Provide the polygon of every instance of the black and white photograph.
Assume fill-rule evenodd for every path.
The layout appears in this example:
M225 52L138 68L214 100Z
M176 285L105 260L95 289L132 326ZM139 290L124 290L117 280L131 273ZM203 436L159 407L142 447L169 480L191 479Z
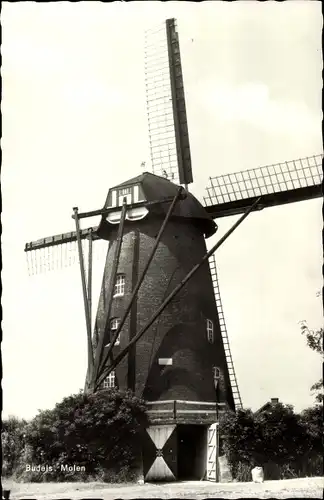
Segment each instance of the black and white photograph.
M2 500L181 498L323 498L323 259L322 27L321 2L305 0L270 1L153 1L2 2L2 332Z

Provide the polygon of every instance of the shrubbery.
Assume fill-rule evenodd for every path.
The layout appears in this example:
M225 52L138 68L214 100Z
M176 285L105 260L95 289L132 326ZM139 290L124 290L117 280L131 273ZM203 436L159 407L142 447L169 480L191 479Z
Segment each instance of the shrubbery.
M140 453L141 435L146 423L144 403L129 392L123 392L113 389L108 391L101 391L94 395L78 394L66 398L52 410L41 411L34 419L25 426L25 443L24 458L15 470L15 477L28 481L67 481L97 479L108 481L125 480L132 477L133 472L136 468ZM45 464L52 467L54 471L42 472L34 472L26 471L26 463L33 464ZM66 465L74 465L85 468L85 471L68 472L60 469Z
M78 394L65 398L51 410L42 411L29 422L12 417L3 421L2 436L3 465L2 476L24 481L85 481L98 480L108 482L128 481L135 478L142 458L141 451L142 433L147 425L144 402L131 393L111 389L94 395ZM305 410L299 415L294 413L291 406L279 403L255 414L249 410L241 410L236 413L230 412L221 415L220 427L222 453L226 454L234 480L251 481L251 469L255 466L263 466L266 479L271 479L323 475L323 461L322 456L323 408L319 405ZM53 472L34 472L26 471L26 464L46 464L53 467ZM85 471L70 472L61 470L61 465L74 465L85 467Z
M253 413L249 410L241 410L236 413L230 412L225 413L221 419L221 438L223 451L227 457L234 478L241 481L251 480L251 469L256 466L263 466L266 479L279 479L323 474L322 445L322 428L323 408L319 405L304 411L301 415L295 414L291 406L278 403L265 410L258 413Z
M2 422L2 458L3 456L2 465L2 475L5 477L11 476L19 466L25 445L25 441L24 439L27 422L24 420L19 419L13 416L11 416Z

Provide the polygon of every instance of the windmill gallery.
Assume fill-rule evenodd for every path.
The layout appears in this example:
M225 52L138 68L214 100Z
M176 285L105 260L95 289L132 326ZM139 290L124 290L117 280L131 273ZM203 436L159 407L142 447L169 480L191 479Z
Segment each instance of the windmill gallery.
M29 256L44 248L57 247L76 241L78 246L87 332L88 366L85 389L90 392L117 387L131 390L146 401L150 423L143 444L143 471L145 480L201 479L206 471L206 479L219 481L218 459L219 447L218 425L219 415L227 406L234 410L242 407L227 335L220 297L214 253L251 212L273 206L322 196L320 167L322 155L212 178L203 205L189 191L188 186L193 180L178 34L175 19L170 19L155 29L147 32L145 61L147 105L152 169L109 189L103 209L81 214L74 208L75 231L27 243L25 249ZM91 328L91 269L92 247L99 240L109 241L94 331ZM214 220L228 215L241 215L233 227L208 251L205 240L216 233L217 226ZM100 226L80 230L80 219L101 215ZM89 263L86 277L81 240L89 241Z

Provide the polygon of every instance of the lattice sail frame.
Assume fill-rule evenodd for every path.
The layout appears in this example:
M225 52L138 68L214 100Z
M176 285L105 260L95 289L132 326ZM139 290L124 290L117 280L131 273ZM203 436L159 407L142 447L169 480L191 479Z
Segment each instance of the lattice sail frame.
M152 170L154 174L166 177L177 184L188 184L193 182L187 119L178 33L176 19L168 19L168 20L145 32L145 79L147 112Z
M45 238L34 242L34 248L29 248L28 243L25 248L25 252L28 274L30 276L44 274L53 271L57 271L80 264L76 239L71 241L60 243L56 241L54 244L41 243L46 240ZM108 249L109 241L96 239L92 249L92 257L93 261L103 261ZM88 272L88 264L89 243L87 239L82 239L82 250L86 272Z
M321 169L323 154L314 156L243 171L209 178L210 184L206 189L207 195L204 200L206 206L228 203L255 197L283 192L287 192L302 188L317 186L321 184L323 179L323 173Z

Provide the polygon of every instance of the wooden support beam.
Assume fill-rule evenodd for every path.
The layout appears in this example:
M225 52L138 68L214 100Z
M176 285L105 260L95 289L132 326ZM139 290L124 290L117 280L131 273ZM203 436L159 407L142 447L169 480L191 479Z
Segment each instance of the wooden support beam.
M89 388L92 393L97 385L98 372L103 352L103 347L105 334L109 326L110 314L113 297L114 289L118 267L123 235L124 226L126 215L127 207L126 200L124 197L124 200L121 213L121 217L118 229L116 244L110 280L107 295L107 304L108 304L106 312L105 324L104 329L100 332L97 346L95 356L93 373L91 379L90 388Z
M93 365L93 355L91 333L91 324L89 307L86 284L84 263L83 256L80 229L78 214L78 207L73 207L76 230L76 236L78 245L78 249L80 266L81 277L84 305L86 324L87 336L88 358L88 365L87 380L89 381L92 375Z
M110 366L105 369L101 379L98 381L98 387L106 377L122 360L127 354L131 346L138 341L151 326L158 317L168 305L175 296L185 285L199 269L209 258L225 241L235 230L251 212L260 201L262 197L259 197L229 230L225 234L204 256L199 263L197 263L189 273L185 277L174 289L165 300L147 323L129 343L116 357Z
M101 370L99 372L99 378L102 373L109 358L109 356L122 329L126 320L139 289L146 275L148 269L156 252L157 249L163 234L171 216L178 201L181 197L184 190L182 187L179 187L178 191L173 199L157 236L153 247L148 259L132 293L130 300L127 306L124 314L118 327L111 340L110 345L108 349L102 364Z

